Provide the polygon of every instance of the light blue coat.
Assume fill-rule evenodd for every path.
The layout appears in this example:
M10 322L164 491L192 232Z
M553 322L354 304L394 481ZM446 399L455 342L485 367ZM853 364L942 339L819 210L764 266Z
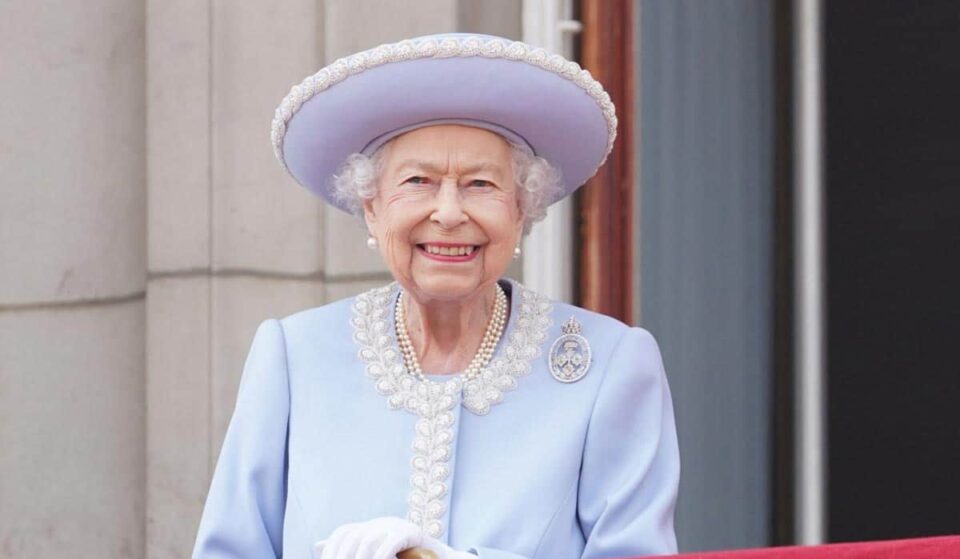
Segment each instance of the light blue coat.
M393 285L259 326L243 372L236 408L223 445L206 504L194 553L194 558L310 558L312 545L341 525L386 516L406 517L453 547L493 559L586 559L675 553L673 518L680 470L671 398L656 341L646 330L629 327L609 317L545 299L515 282L502 282L511 298L511 318L490 366L481 378L465 382L458 376L432 376L428 385L405 373L394 337L393 309L399 289ZM583 379L568 384L554 379L548 357L565 321L575 316L590 347L591 365Z

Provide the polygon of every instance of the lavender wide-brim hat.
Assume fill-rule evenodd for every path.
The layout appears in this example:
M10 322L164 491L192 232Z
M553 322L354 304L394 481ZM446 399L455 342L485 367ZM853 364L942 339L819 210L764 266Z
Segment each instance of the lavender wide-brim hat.
M434 124L457 123L488 129L548 160L562 172L562 191L548 202L552 203L570 194L594 174L609 154L616 136L617 120L614 106L602 85L576 63L527 44L492 36L468 34L446 34L421 37L383 45L338 60L293 87L276 111L271 134L276 158L300 184L338 208L350 211L333 193L333 176L349 155L357 152L370 154L392 138L407 131Z

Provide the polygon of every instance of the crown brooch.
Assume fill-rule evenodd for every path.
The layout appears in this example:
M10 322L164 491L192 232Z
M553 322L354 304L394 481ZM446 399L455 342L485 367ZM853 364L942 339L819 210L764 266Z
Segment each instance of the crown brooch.
M553 342L549 355L549 363L552 376L560 382L571 383L578 381L586 375L591 363L591 349L589 344L582 334L583 330L582 325L572 316L561 326L561 335Z

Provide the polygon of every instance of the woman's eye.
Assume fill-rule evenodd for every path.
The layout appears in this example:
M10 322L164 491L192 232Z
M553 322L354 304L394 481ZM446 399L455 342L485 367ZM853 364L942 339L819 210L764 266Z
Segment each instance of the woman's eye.
M421 185L426 184L429 182L428 178L421 176L414 176L405 180L403 184L408 184Z
M493 186L493 183L489 181L481 179L475 179L470 182L469 185L475 187L488 187Z

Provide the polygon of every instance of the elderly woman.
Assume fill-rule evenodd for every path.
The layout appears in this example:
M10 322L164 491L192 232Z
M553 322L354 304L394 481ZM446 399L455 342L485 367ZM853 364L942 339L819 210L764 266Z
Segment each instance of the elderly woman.
M593 174L609 152L617 128L613 107L601 86L573 62L497 37L453 34L421 38L379 47L336 62L293 88L276 113L272 137L278 158L298 181L336 207L361 215L369 232L368 246L380 252L396 282L351 298L260 325L245 366L235 410L213 479L194 552L196 558L253 558L388 559L411 547L425 548L441 558L597 558L674 553L673 515L679 468L671 399L656 342L648 332L576 307L551 301L502 276L526 233L550 203L568 195Z

